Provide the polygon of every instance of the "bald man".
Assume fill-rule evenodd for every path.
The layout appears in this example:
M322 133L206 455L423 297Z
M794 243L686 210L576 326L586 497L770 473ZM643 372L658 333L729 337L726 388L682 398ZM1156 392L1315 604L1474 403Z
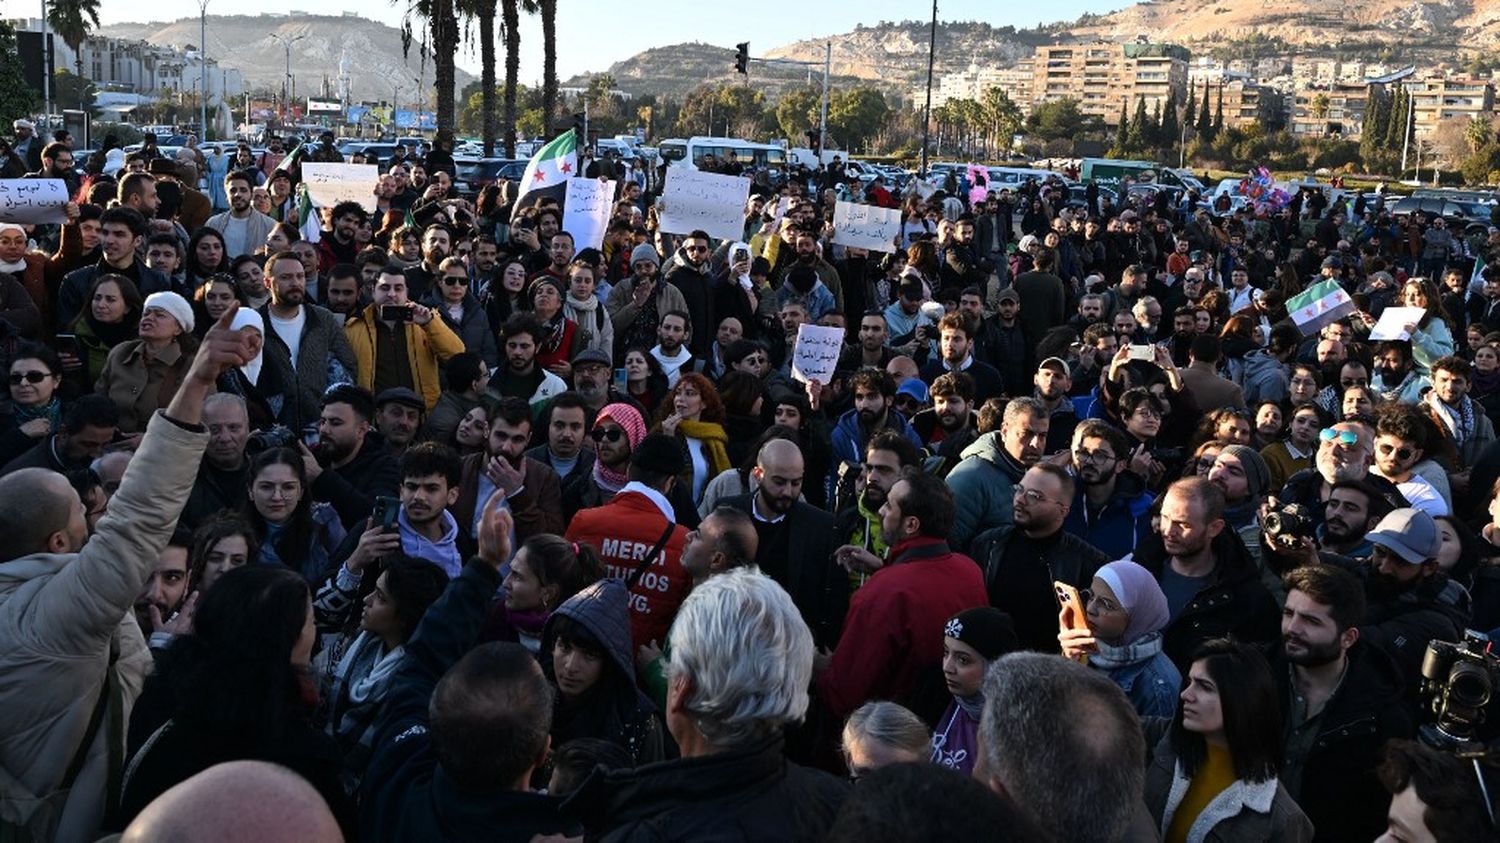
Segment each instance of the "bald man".
M37 830L40 840L92 841L103 819L110 739L123 742L123 734L90 727L96 708L103 706L102 724L127 715L152 661L131 609L173 531L209 436L201 423L201 406L221 372L252 361L259 349L260 335L229 331L233 305L208 334L167 409L154 416L94 536L89 539L83 502L62 475L43 469L23 469L0 478L0 706L0 765L33 794L44 795L58 790L74 757L85 759L53 827Z
M758 487L754 493L726 499L721 504L738 510L750 516L757 535L756 565L786 589L800 610L819 646L833 646L837 641L848 604L848 578L834 560L833 514L800 500L805 470L804 457L796 443L777 438L762 446L752 475Z
M718 506L700 523L697 529L689 532L682 554L682 565L689 574L695 587L713 576L735 568L754 565L758 546L758 535L752 519L740 510L725 506Z
M165 791L142 811L120 837L121 843L258 843L265 841L296 840L305 843L341 843L345 839L325 801L307 781L285 767L261 761L234 761L213 766Z

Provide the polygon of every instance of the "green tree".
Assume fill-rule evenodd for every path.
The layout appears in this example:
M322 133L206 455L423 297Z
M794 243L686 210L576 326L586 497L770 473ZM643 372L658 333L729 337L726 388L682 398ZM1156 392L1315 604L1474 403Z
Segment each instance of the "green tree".
M1384 135L1389 121L1390 105L1390 97L1374 86L1370 86L1368 94L1366 113L1362 124L1360 142L1360 156L1368 171L1375 172L1383 170L1381 159L1384 152Z
M549 122L557 116L558 81L556 67L556 0L523 0L524 6L529 13L536 13L540 15L543 40L543 62L542 107Z
M1138 96L1135 109L1128 127L1124 147L1132 154L1138 153L1146 149L1149 145L1149 138L1152 132L1143 96Z
M1182 111L1181 120L1185 127L1190 130L1194 128L1194 122L1196 118L1196 89L1190 84L1188 87L1188 95L1185 106Z
M1125 147L1130 125L1129 114L1126 101L1122 100L1119 116L1115 131L1114 148L1122 155Z
M1003 157L1008 157L1014 136L1018 133L1024 119L1019 106L1010 99L1003 89L993 85L984 91L983 100L985 115L995 139L997 152Z
M1465 128L1464 133L1465 140L1469 147L1471 154L1476 154L1495 140L1494 127L1490 121L1476 116L1470 122Z
M27 85L20 60L14 24L0 19L0 125L9 126L13 120L26 117L33 113L40 100L40 95Z
M1150 147L1159 147L1163 145L1164 141L1162 136L1163 102L1158 99L1155 103L1150 124L1149 143Z
M1097 121L1083 114L1076 99L1065 97L1057 100L1038 104L1027 121L1028 129L1042 140L1076 138L1090 132L1097 130Z
M1224 127L1223 97L1223 84L1221 83L1218 87L1215 109L1212 126L1212 131L1214 136L1218 136L1223 131Z
M1205 80L1204 92L1195 128L1198 135L1211 142L1213 140L1211 119L1209 107L1209 82Z
M821 95L819 91L810 87L790 89L779 99L774 110L776 124L782 134L794 145L800 145L798 139L804 137L804 131L817 128Z
M52 95L56 103L78 104L83 110L91 110L94 106L97 94L97 88L90 80L76 75L65 69L57 69L52 80ZM176 99L176 94L168 94L169 98Z
M92 28L96 28L100 25L98 16L100 0L53 0L47 12L48 23L54 32L74 52L76 74L80 79L83 75L81 46L89 35ZM88 108L82 100L78 100L81 108ZM57 102L67 102L59 96Z
M1159 137L1159 146L1170 149L1176 147L1180 138L1180 126L1175 89L1170 90L1160 116Z
M829 112L829 126L846 149L866 148L870 140L884 124L891 110L883 94L877 89L868 85L838 91L830 97Z

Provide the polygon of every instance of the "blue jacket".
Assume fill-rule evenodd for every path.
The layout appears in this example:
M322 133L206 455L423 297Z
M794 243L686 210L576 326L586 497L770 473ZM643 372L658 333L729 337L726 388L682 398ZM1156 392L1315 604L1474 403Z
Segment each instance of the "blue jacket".
M1089 517L1082 483L1078 483L1073 502L1063 524L1063 529L1105 552L1112 559L1121 559L1132 553L1139 539L1151 534L1149 511L1155 497L1147 491L1134 495L1123 495L1117 485L1116 493L1106 504L1103 510L1094 519Z
M854 465L862 465L867 442L876 431L866 432L860 427L857 408L847 411L840 417L831 434L832 458L829 462L829 472L825 482L827 498L830 502L835 501L841 464L847 462ZM888 409L885 429L894 430L902 434L920 450L923 446L921 439L905 418L896 409Z
M1163 638L1160 632L1153 632L1128 645L1115 647L1100 643L1098 652L1090 657L1090 666L1105 672L1123 691L1141 717L1172 717L1176 711L1182 678L1178 669L1163 651Z

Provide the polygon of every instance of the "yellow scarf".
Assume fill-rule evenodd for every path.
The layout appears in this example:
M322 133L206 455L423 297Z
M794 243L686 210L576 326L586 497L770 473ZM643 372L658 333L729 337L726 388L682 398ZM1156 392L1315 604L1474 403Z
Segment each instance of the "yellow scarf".
M710 478L730 468L731 464L726 449L727 435L722 426L717 423L684 419L679 422L677 429L683 436L700 440L704 443L706 456L710 465Z

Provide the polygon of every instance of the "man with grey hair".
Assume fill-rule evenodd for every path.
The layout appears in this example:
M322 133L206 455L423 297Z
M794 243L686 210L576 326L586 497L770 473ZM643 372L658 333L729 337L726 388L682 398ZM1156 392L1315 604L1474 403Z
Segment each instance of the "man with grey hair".
M961 454L962 460L946 477L957 506L949 542L955 549L967 550L973 538L981 532L1013 522L1013 489L1026 470L1041 459L1050 427L1050 412L1038 398L1023 397L1011 400L1006 406L999 429L981 436Z
M979 729L979 752L973 776L1017 806L1056 840L1077 843L1100 843L1125 839L1156 839L1142 801L1147 750L1140 721L1122 690L1104 674L1057 656L1032 653L1011 653L991 664L983 685L984 708Z
M195 529L212 515L224 509L239 510L247 499L249 483L246 449L251 430L247 406L243 397L231 393L221 392L210 396L204 401L203 422L209 433L209 442L198 470L198 474L180 520L181 524L188 529Z
M738 569L708 578L684 602L672 626L666 714L667 727L681 750L681 759L631 770L596 770L564 805L604 839L634 839L641 834L660 839L693 840L734 828L736 838L751 840L819 840L828 831L848 789L831 775L792 764L783 757L782 727L801 721L806 713L813 658L813 639L790 596L772 580L751 570Z

